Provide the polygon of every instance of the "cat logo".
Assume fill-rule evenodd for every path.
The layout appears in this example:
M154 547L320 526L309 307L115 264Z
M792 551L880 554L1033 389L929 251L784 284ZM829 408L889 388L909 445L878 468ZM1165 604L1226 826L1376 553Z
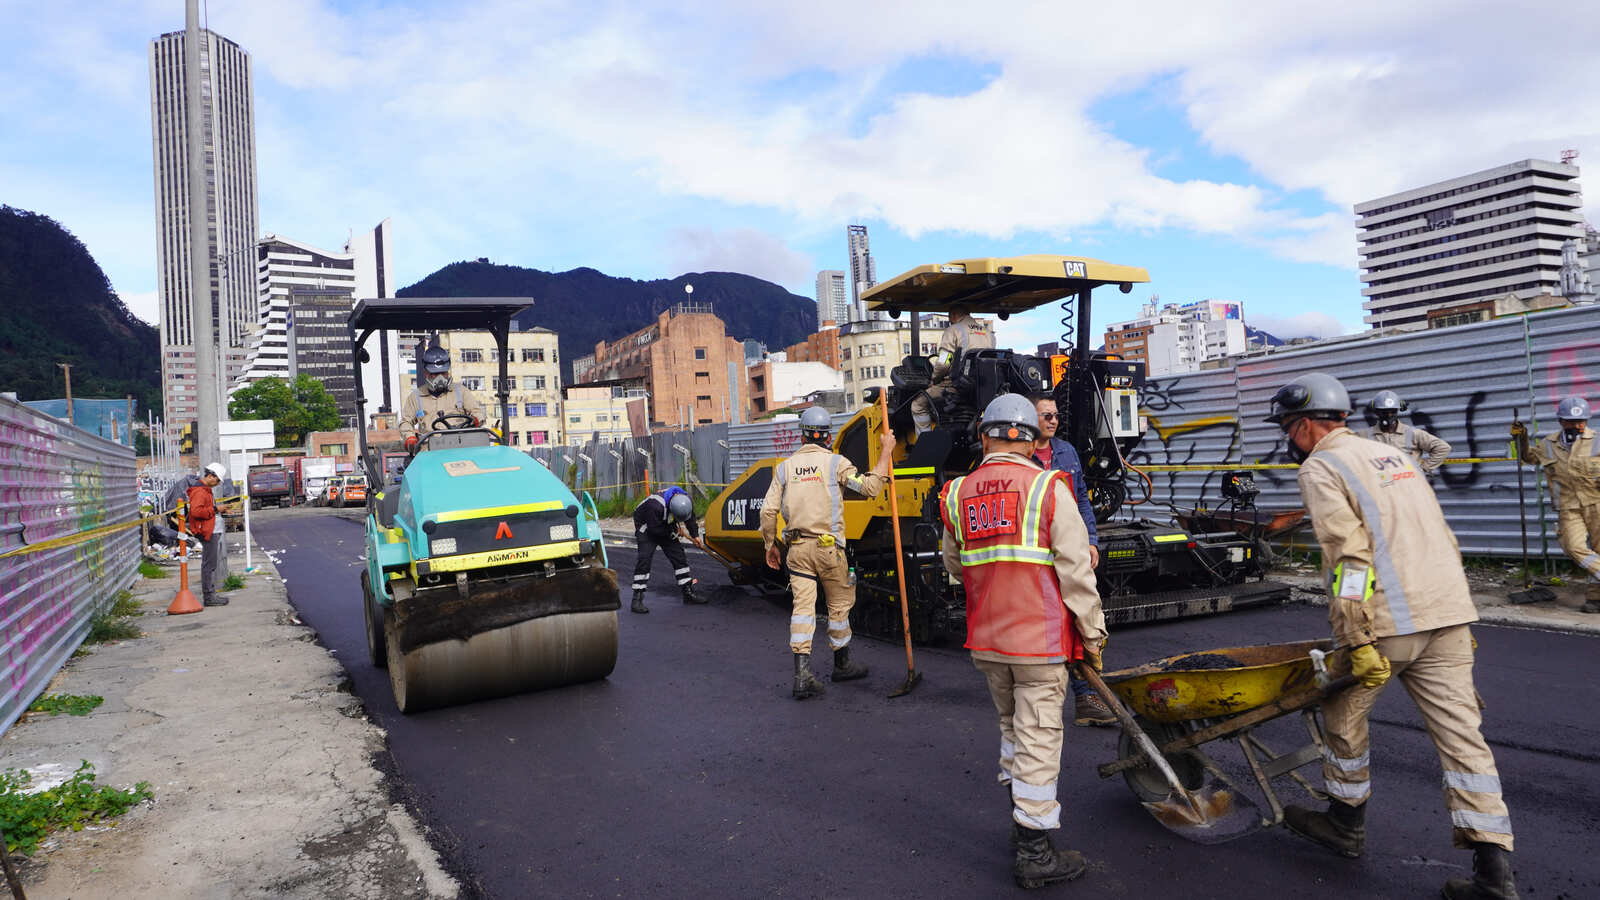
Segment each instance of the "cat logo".
M1065 260L1063 264L1065 276L1069 278L1083 278L1087 277L1087 272L1086 263L1081 261Z
M514 536L506 521L501 521L494 537L494 540L510 539Z

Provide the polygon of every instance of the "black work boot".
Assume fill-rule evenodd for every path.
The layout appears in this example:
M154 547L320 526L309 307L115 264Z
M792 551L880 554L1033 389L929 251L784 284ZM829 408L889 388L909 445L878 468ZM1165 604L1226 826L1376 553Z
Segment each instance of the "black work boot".
M1580 611L1586 613L1600 613L1600 584L1591 584L1587 587L1586 594L1586 601Z
M708 599L700 597L696 594L692 584L682 586L682 599L685 604L700 605L708 603Z
M835 682L854 680L866 677L869 670L867 666L851 663L848 644L834 651L834 659L831 680Z
M634 613L647 614L649 611L644 602L644 598L645 592L641 590L633 590L632 599L630 610Z
M1451 879L1446 882L1441 893L1446 900L1517 900L1518 896L1514 883L1510 852L1497 845L1474 841L1473 879Z
M203 606L207 607L226 606L229 602L228 598L222 597L211 597L213 598L208 598L203 601Z
M1364 818L1365 804L1354 806L1330 799L1328 811L1320 812L1297 806L1288 806L1284 812L1284 824L1293 832L1349 858L1359 858L1364 851L1365 835Z
M1082 875L1087 865L1083 856L1075 851L1054 849L1046 831L1030 829L1012 821L1017 837L1017 848L1013 871L1016 884L1025 889L1034 889L1053 883L1074 879Z
M794 653L794 682L791 696L795 699L800 700L822 695L825 691L823 686L813 675L809 667L810 653Z

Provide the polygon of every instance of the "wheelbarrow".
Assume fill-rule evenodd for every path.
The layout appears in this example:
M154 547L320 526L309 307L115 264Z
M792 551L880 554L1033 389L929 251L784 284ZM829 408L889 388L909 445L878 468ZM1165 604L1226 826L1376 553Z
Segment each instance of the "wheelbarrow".
M1158 821L1185 837L1203 843L1219 843L1282 822L1284 807L1273 782L1288 777L1320 802L1328 797L1295 770L1323 758L1324 740L1317 714L1320 703L1355 683L1352 677L1329 678L1327 658L1335 652L1330 640L1194 651L1088 679L1103 683L1124 725L1116 760L1097 767L1102 778L1122 774L1130 790ZM1263 811L1202 746L1225 741L1236 742L1268 808ZM1279 753L1252 732L1265 722L1299 712L1309 739L1303 746Z

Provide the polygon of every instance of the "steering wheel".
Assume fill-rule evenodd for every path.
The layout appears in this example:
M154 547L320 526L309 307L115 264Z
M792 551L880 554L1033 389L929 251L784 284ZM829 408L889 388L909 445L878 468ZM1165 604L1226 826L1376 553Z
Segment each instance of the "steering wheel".
M451 430L457 430L477 427L475 418L469 414L464 413L438 412L432 426L435 430Z

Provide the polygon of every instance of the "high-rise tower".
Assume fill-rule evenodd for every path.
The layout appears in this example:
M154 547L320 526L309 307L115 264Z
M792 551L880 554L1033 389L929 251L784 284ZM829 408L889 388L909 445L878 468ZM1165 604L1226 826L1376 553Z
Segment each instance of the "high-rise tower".
M847 225L847 241L850 264L852 320L865 320L870 318L860 300L860 295L876 284L875 264L870 252L866 225Z
M217 396L226 397L227 387L243 368L250 334L256 319L258 206L250 57L239 45L213 32L201 30L200 62L207 221L208 284L200 288L209 294L219 363L210 368L217 373ZM155 38L148 47L151 101L163 395L166 421L173 424L196 420L198 413L188 211L187 90L185 75L185 32L177 31Z

